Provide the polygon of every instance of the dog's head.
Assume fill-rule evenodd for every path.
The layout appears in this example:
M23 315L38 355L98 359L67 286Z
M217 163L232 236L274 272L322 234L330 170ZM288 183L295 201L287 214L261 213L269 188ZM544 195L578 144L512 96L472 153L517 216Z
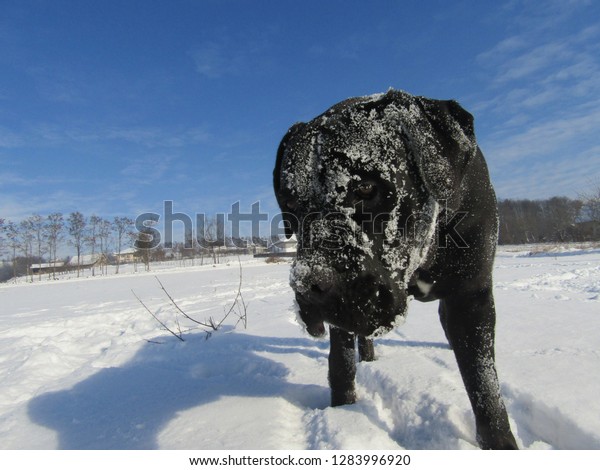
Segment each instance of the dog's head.
M364 336L380 334L392 328L397 319L405 315L407 304L407 283L425 257L433 241L440 203L455 209L460 202L458 191L467 162L476 151L472 117L455 102L431 100L392 90L385 94L343 101L309 122L295 124L284 137L279 147L274 175L275 194L282 211L287 235L297 234L298 252L291 273L291 285L295 292L301 318L310 334L317 336L324 334L324 322Z

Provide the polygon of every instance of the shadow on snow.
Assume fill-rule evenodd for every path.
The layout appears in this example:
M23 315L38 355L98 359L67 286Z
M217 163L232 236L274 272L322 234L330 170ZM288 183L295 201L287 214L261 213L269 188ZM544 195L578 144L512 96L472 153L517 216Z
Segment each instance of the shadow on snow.
M121 366L103 369L69 389L44 394L32 399L29 405L29 415L34 422L57 431L60 449L153 449L158 447L158 435L179 412L218 400L221 396L260 397L280 397L302 408L325 408L329 401L329 390L324 386L292 383L288 381L289 369L281 364L260 354L300 354L312 359L326 358L328 344L307 339L263 337L220 331L206 342L203 335L189 335L185 344L171 337L161 337L162 344L146 343L129 362Z

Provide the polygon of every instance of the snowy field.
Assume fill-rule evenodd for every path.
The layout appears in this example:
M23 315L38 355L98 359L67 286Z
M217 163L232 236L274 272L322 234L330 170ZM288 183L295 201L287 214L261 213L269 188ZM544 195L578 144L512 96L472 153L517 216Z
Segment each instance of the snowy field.
M211 338L178 314L154 276L158 277L184 312L197 319L221 318L236 296L239 280L239 265L234 258L228 265L185 267L165 264L150 272L0 285L0 448L8 449L475 449L474 420L457 368L438 322L436 304L412 303L406 324L376 342L377 362L359 364L357 375L359 402L335 409L328 407L327 363L328 341L310 339L296 322L288 279L289 263L267 264L261 259L244 259L242 293L247 306L247 329L232 314ZM497 313L497 360L502 388L517 441L525 449L600 449L600 249L570 250L528 256L526 251L504 249L498 254L495 271ZM183 343L163 329L134 297L133 292L172 329L182 328Z

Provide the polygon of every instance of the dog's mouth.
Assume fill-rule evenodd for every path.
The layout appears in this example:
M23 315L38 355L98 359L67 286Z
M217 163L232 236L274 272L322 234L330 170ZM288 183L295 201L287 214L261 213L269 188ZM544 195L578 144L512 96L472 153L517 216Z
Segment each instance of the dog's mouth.
M306 331L312 336L317 338L325 336L326 330L325 325L323 321L318 321L315 323L309 324L305 324L306 326Z
M407 297L404 291L382 283L374 283L372 279L362 278L347 284L344 289L335 284L325 292L318 289L304 289L296 290L296 299L299 309L299 318L305 326L307 331L311 336L320 337L325 335L325 322L349 332L367 337L383 335L398 325L400 319L404 318L407 307Z

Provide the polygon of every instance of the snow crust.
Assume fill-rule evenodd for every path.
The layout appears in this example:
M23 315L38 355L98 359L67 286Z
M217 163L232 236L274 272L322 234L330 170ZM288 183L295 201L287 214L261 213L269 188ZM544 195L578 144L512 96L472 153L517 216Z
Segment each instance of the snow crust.
M357 364L358 403L330 409L327 379L328 341L309 338L295 320L292 291L288 285L290 264L266 264L261 260L243 260L243 295L248 305L248 329L232 320L208 339L200 330L186 331L191 325L180 320L186 341L182 343L162 329L133 297L131 288L172 327L176 314L153 277L157 275L185 312L201 319L221 314L234 298L240 276L237 264L185 268L172 263L153 267L152 273L128 273L126 264L116 276L0 285L0 447L4 449L402 449L476 449L474 419L453 357L437 320L437 304L412 302L406 324L375 341L377 362ZM598 401L600 342L600 250L562 251L535 256L499 249L494 274L498 316L496 354L501 388L518 442L524 449L600 449L600 405Z

